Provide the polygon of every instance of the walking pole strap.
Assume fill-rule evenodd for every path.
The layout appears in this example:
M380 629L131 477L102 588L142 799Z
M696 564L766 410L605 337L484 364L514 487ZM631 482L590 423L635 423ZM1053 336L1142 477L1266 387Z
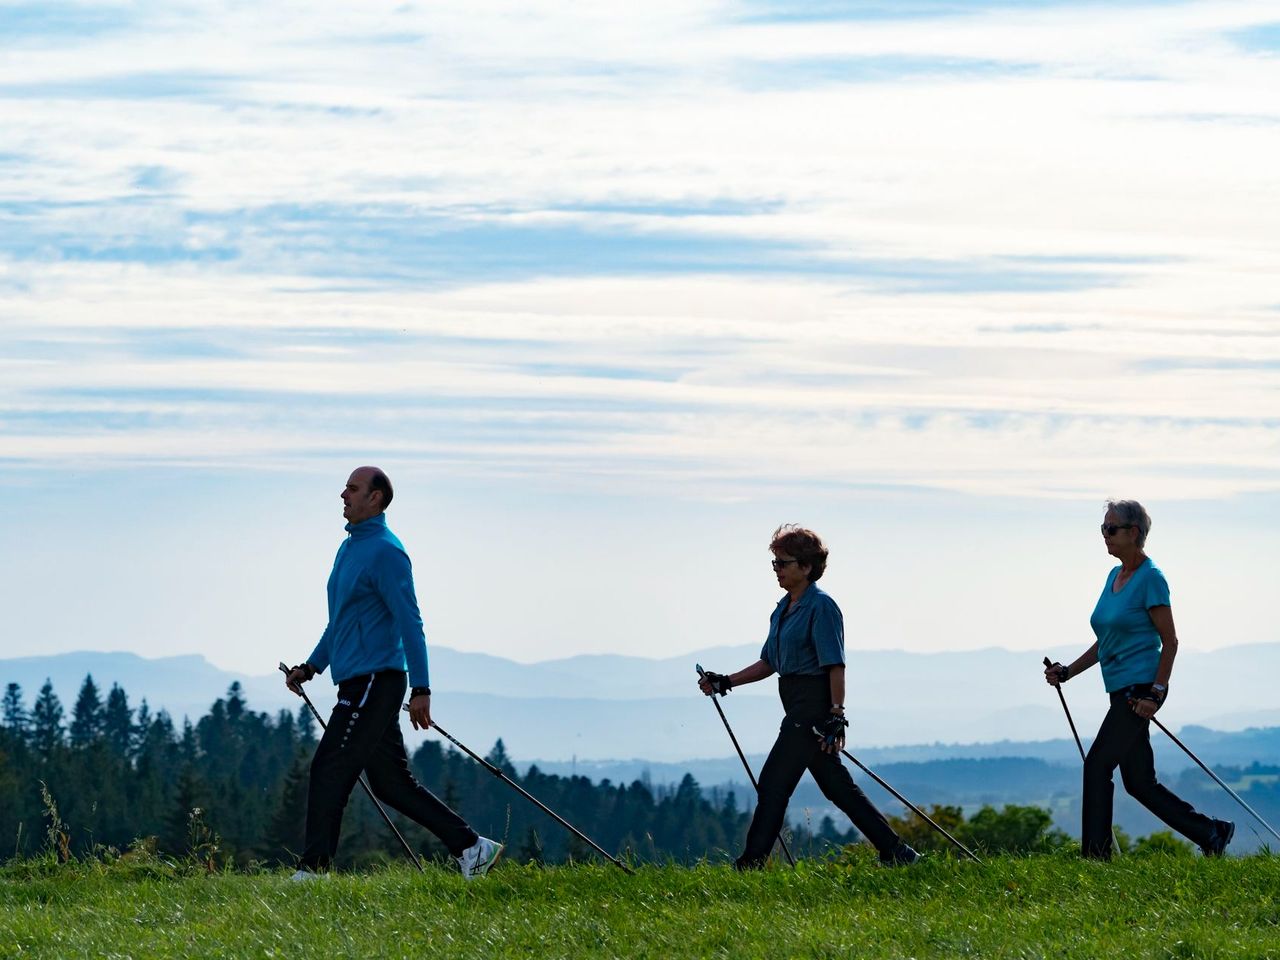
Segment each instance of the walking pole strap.
M1173 741L1180 748L1207 774L1278 840L1280 840L1280 834L1217 775L1207 766L1175 735L1157 719L1153 716L1150 720Z

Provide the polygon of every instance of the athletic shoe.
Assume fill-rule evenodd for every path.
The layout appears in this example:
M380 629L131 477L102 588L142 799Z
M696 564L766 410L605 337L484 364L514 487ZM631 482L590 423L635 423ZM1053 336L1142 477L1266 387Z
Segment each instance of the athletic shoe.
M910 846L904 842L887 855L881 855L880 861L883 866L904 866L913 864L920 859L920 854Z
M299 883L303 883L321 879L326 875L317 873L304 869L299 869L289 878L290 882Z
M478 837L477 841L457 858L463 877L468 880L485 875L499 859L504 848L503 845L484 837Z
M1203 855L1209 857L1219 857L1223 855L1226 848L1234 836L1235 826L1234 822L1214 819L1212 823L1213 829L1208 840L1199 847Z

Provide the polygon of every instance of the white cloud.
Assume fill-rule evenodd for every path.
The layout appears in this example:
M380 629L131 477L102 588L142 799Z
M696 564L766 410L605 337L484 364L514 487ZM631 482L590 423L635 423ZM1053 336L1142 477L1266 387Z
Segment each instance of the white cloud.
M5 101L7 162L0 164L0 201L8 200L0 340L0 457L25 462L293 460L358 440L360 418L393 409L422 436L378 426L378 443L464 471L497 468L704 479L719 490L778 479L760 450L794 446L813 477L1049 494L1094 488L1100 473L1193 497L1275 487L1280 350L1276 170L1280 157L1279 60L1242 55L1226 33L1275 17L1268 3L1034 9L887 23L742 24L729 4L622 5L199 4L140 19L132 31L19 45L0 67L0 81L25 93ZM444 226L579 230L558 278L503 277L503 261L442 281L382 281L378 253ZM571 257L620 234L642 255L674 242L761 244L757 257L795 256L774 275L625 275L626 254L576 272ZM1027 72L912 72L849 85L805 73L805 65L854 57L963 59L1032 66ZM85 261L67 251L77 243L110 262L113 247L160 245L168 252L148 265ZM354 408L317 417L308 398L350 398ZM179 331L217 350L147 343ZM542 235L504 235L519 261ZM402 217L388 236L360 234L367 221ZM1043 289L991 292L1022 272ZM155 188L137 188L140 170L160 171ZM741 204L741 216L713 214L724 203Z

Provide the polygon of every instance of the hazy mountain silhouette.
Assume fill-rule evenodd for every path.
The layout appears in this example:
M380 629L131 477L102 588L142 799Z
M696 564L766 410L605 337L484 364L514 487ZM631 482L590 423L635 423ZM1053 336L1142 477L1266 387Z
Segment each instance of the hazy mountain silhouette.
M530 664L435 646L430 651L435 715L451 732L485 750L500 736L514 758L552 762L627 759L668 762L726 755L727 739L713 708L696 690L695 663L726 672L755 660L758 646L719 647L661 659L614 655L579 656ZM851 723L850 744L861 749L894 747L893 758L922 760L946 756L1052 756L1074 749L1057 698L1041 679L1040 654L990 648L941 654L849 650L848 700ZM197 654L149 659L126 653L86 652L0 660L0 683L20 682L29 706L47 676L68 710L88 673L104 693L119 682L135 707L145 697L153 711L166 708L176 720L203 715L233 681L240 681L251 709L271 711L299 706L268 662L259 676L221 670ZM1242 705L1274 701L1267 682L1280 664L1280 644L1262 644L1202 652L1183 647L1162 719L1174 730L1192 724L1224 731L1280 723L1280 709L1244 710ZM766 751L782 717L773 680L733 691L722 704L747 752ZM1082 735L1090 738L1107 705L1096 669L1063 687ZM324 675L307 687L324 714L333 703L333 687ZM1063 660L1079 651L1044 651ZM1035 748L1021 744L1055 740Z

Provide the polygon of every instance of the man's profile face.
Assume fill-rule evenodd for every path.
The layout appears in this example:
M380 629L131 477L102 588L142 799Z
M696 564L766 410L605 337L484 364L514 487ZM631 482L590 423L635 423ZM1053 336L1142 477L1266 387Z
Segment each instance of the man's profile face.
M343 516L350 523L359 523L378 514L382 508L382 492L370 490L370 479L374 472L367 468L359 468L351 474L341 495L344 505Z

